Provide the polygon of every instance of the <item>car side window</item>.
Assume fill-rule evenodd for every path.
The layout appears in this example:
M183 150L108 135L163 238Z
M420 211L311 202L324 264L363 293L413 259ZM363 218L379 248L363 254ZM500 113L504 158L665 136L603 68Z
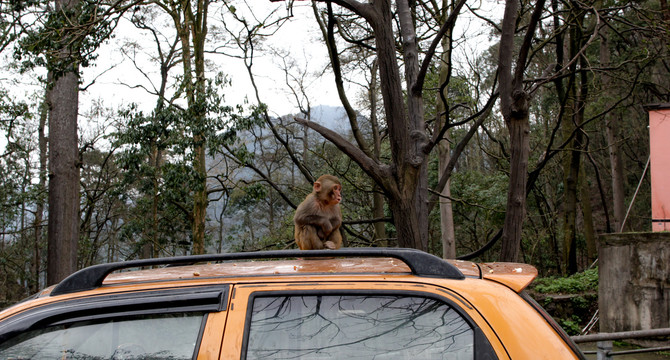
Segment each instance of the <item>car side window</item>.
M246 354L246 359L333 359L449 359L462 360L475 358L475 331L468 321L448 303L436 299L417 296L391 295L301 295L297 296L260 296L253 298L250 323L248 328Z
M84 321L51 326L26 332L0 345L0 358L5 359L173 359L193 359L205 313L175 313L173 314L147 315L124 318L112 318Z

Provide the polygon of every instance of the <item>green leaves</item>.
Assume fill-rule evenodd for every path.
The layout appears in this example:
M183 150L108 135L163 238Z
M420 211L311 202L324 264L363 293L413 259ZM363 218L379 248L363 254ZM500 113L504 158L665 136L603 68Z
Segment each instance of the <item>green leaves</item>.
M534 290L541 293L562 294L577 294L587 292L597 292L598 288L598 268L590 269L583 272L567 277L543 278L536 279L533 286Z
M87 1L76 2L74 6L63 9L53 10L48 1L32 1L19 7L17 11L18 17L20 12L30 10L37 15L38 19L33 26L22 28L21 35L14 49L14 59L21 64L22 72L37 67L45 67L53 72L56 78L65 72L77 70L78 66L87 67L97 58L96 51L103 42L110 38L118 20L115 16L113 11L109 12L97 2Z

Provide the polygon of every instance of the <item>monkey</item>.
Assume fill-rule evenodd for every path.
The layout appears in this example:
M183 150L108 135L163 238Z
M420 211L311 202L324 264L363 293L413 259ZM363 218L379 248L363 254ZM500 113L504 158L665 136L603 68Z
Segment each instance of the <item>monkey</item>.
M314 183L312 193L308 194L301 204L297 207L294 217L295 230L294 235L296 243L301 250L306 250L329 249L335 250L340 248L342 244L342 236L340 232L340 227L342 223L342 217L339 205L342 199L342 187L338 178L332 175L325 174L318 178Z

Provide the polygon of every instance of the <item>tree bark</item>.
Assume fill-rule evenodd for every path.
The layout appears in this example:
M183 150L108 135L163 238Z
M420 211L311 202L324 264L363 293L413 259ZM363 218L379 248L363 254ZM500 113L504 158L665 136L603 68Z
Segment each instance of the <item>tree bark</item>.
M506 213L502 235L502 246L499 260L514 262L519 260L523 222L525 217L527 173L528 167L530 126L529 121L529 104L530 96L523 87L524 72L534 33L541 16L544 5L544 0L538 0L528 25L525 36L518 53L514 69L512 67L515 36L519 6L518 0L507 0L505 6L498 62L501 106L501 111L510 135L510 178L506 208Z
M398 246L402 248L412 248L426 251L421 240L419 229L419 224L418 220L419 216L419 210L415 205L415 201L412 197L406 196L404 198L394 199L389 199L389 204L393 217L397 233L397 238Z
M307 125L332 142L360 166L384 191L393 215L397 231L398 246L427 250L428 244L428 223L427 156L435 145L426 136L423 101L423 82L429 65L419 67L418 48L412 5L408 0L396 0L397 12L393 11L390 0L377 0L370 2L361 2L353 0L334 0L333 2L350 10L363 17L372 28L376 47L381 91L390 142L391 160L390 165L384 165L347 141L339 135L314 123L301 119L296 119L299 123ZM402 53L405 71L403 84L397 60L396 37L393 30L397 22L402 41ZM444 32L439 32L425 56L424 65L433 57L435 49ZM443 26L452 26L458 13L457 8ZM464 5L462 0L458 6ZM407 90L406 97L403 90Z
M439 201L440 217L441 241L443 252L442 257L446 259L453 259L456 257L455 234L450 187L450 179L447 182L441 191ZM436 118L439 124L437 128L441 128L446 125L444 119L448 119L449 117L446 101L447 97L446 87L450 73L451 59L451 36L452 30L450 29L447 35L442 39L441 44L443 50L441 60L439 63L439 82L441 89L437 94L436 105ZM449 132L447 131L444 139L440 140L438 144L438 166L439 170L438 174L444 174L451 159L449 136ZM447 11L448 7L447 0L443 0L442 10L443 18Z
M612 179L612 191L614 224L614 232L623 232L622 225L625 215L624 171L619 146L618 123L614 112L608 112L605 116L606 132L609 154L611 175ZM608 25L603 25L599 31L600 39L600 63L603 68L607 68L610 65L609 42L608 38L609 34ZM607 73L602 73L602 92L612 91L610 78Z
M565 182L564 217L563 261L566 267L565 272L569 274L573 274L577 271L576 254L576 221L577 203L578 185L580 161L580 154L578 149L575 149L570 152L566 162L564 184ZM573 146L577 146L577 139L574 139Z
M427 178L422 176L426 168L422 164L423 157L417 151L416 142L412 137L423 133L423 111L421 94L414 91L408 97L406 106L399 69L396 59L396 50L391 5L389 0L383 0L372 3L371 12L365 12L366 18L374 30L380 78L380 84L391 142L392 168L392 180L387 178L374 178L382 186L387 194L392 194L389 203L393 212L399 246L427 250L427 214L416 211L422 209L427 209L427 202L420 199L421 184L427 184ZM397 3L404 46L407 88L412 88L418 66L416 39L407 0L399 0ZM424 187L424 193L428 190Z
M31 293L35 293L40 287L41 253L43 238L43 231L42 229L45 204L41 194L47 187L47 160L48 156L47 147L48 145L45 131L49 114L49 85L52 77L50 71L47 75L47 85L45 88L45 97L40 109L40 115L38 129L39 164L38 187L40 193L37 198L34 222L34 227L33 262L31 271L33 275L33 287L31 287Z
M519 261L519 257L522 234L522 227L525 216L527 171L528 171L529 143L529 137L530 129L527 112L510 118L507 125L510 136L510 176L505 218L501 243L500 261L514 262Z
M196 102L194 117L197 124L196 129L203 129L206 121L206 92L205 59L204 45L206 40L207 28L207 12L210 0L198 0L195 14L191 13L189 8L189 19L192 25L191 33L193 38L194 53ZM202 132L198 131L194 134L195 154L194 167L198 177L198 182L194 196L193 225L193 254L205 254L205 248L206 214L208 205L207 184L206 153L206 139Z
M580 172L580 190L581 206L584 224L584 231L587 253L587 260L590 266L596 259L597 255L596 236L594 226L593 216L591 202L591 194L588 182L586 180L584 173L584 168L582 165L582 169Z
M375 58L373 62L370 73L369 93L368 93L370 109L370 120L373 140L372 144L373 148L373 156L378 162L381 155L381 139L377 115L377 76L378 64ZM384 197L379 186L375 184L373 187L373 218L383 218L385 214L384 211ZM381 240L378 246L388 246L386 227L384 222L374 222L374 240Z
M58 71L54 73L52 86L49 92L50 115L49 120L49 204L48 239L47 285L58 283L77 269L77 248L79 237L79 166L77 126L79 85L78 64L73 58L75 49L69 49L65 46L58 52ZM54 12L69 11L78 6L79 0L56 0ZM65 44L70 37L66 29L62 40Z
M191 0L186 0L180 5L181 13L175 7L168 10L172 18L182 45L182 58L184 70L184 80L185 85L189 119L193 133L193 157L192 166L196 176L193 193L193 209L191 214L192 222L192 254L203 254L205 250L205 236L206 212L208 204L207 189L206 158L205 154L206 140L202 132L206 118L206 87L204 49L207 31L207 12L210 0L197 0L196 11L193 11Z
M577 257L576 253L577 241L576 237L577 233L576 223L579 192L579 184L582 152L585 148L584 143L584 133L583 129L585 100L588 94L588 76L585 70L588 65L583 57L580 58L578 69L576 61L570 66L572 74L568 91L568 111L571 121L566 127L566 139L574 133L571 143L569 155L566 161L565 169L564 232L564 250L563 254L566 274L575 274L578 270ZM584 13L577 7L572 13L573 22L570 26L570 57L575 58L585 42L582 33Z

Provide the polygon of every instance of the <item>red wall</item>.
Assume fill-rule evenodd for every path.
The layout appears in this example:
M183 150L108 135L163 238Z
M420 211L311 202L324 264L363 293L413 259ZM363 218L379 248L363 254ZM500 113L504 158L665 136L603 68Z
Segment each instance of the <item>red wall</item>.
M652 231L670 231L670 104L665 104L648 107L649 114L650 148L651 193L652 217Z

